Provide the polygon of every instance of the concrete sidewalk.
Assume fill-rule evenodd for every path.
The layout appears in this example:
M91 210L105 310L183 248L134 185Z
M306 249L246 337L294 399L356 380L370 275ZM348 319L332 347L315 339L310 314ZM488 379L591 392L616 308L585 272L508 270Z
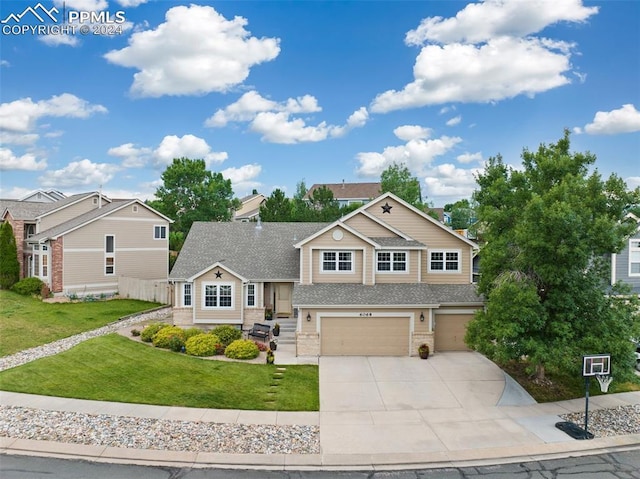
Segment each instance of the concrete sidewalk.
M216 410L88 401L0 392L0 404L51 410L219 423L299 425L318 425L320 430L320 454L228 454L131 449L8 438L0 438L0 452L10 454L48 455L108 462L199 467L228 467L287 470L373 470L432 468L528 461L640 448L640 434L577 441L555 428L561 414L584 411L584 399L541 404L537 404L491 362L474 353L440 353L425 361L414 358L320 358L320 412L288 412ZM640 403L640 392L596 396L590 399L590 411Z

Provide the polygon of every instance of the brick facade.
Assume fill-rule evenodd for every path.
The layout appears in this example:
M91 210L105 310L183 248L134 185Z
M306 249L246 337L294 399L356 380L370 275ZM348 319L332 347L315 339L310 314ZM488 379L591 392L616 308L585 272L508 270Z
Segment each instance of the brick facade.
M54 293L61 293L63 290L63 237L59 237L58 239L50 242L51 266L51 291Z

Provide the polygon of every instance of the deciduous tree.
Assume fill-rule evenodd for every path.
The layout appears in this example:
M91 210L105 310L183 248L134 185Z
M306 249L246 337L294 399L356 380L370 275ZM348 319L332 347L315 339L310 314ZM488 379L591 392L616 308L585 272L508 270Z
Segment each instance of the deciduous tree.
M395 162L382 172L381 177L381 193L391 192L402 199L419 209L424 210L425 204L422 197L420 183L416 177L412 176L409 170L406 166Z
M201 159L191 159L182 157L174 159L172 164L168 166L162 175L163 185L157 188L155 195L158 200L150 201L149 205L175 221L172 230L187 234L194 221L229 221L232 217L234 210L240 207L240 201L233 198L233 193L231 181L223 177L221 173L208 171L205 161Z
M556 144L542 145L534 152L525 149L522 154L523 169L514 169L506 165L500 156L489 160L485 169L477 178L479 189L473 194L478 206L477 214L486 242L480 253L481 277L478 290L487 298L487 306L469 325L466 337L467 344L498 361L526 359L532 372L541 380L548 369L579 374L581 357L585 354L611 353L617 379L631 373L633 357L631 338L640 336L640 327L633 299L618 297L625 290L619 285L609 288L607 255L621 250L634 225L624 220L626 211L640 203L640 189L628 191L623 181L614 174L604 181L596 169L591 172L596 159L593 154L571 152L569 134L566 130L564 136Z

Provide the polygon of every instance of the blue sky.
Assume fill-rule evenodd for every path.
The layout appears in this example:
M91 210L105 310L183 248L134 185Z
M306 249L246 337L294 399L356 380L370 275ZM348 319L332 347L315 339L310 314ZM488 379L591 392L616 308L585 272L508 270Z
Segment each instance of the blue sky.
M474 175L489 157L501 154L506 162L518 167L522 150L557 141L566 127L572 131L572 150L594 152L598 170L605 176L615 172L631 187L640 186L640 1L519 0L455 1L250 1L195 2L127 0L1 1L2 30L0 64L0 198L18 198L37 188L54 188L68 194L102 189L110 197L152 198L164 170L174 157L204 158L211 169L231 179L238 198L256 189L267 195L279 187L292 196L297 184L378 181L382 171L393 162L403 162L421 181L423 195L436 207L469 196L475 187ZM95 14L82 24L69 15Z

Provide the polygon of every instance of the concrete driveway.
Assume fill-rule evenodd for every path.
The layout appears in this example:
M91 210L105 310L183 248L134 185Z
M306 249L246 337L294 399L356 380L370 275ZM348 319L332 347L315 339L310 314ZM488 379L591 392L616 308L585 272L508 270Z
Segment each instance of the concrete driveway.
M320 357L320 403L321 449L325 461L367 460L367 456L388 457L390 461L411 461L413 457L449 460L459 452L474 449L482 450L518 446L526 450L526 445L544 442L525 425L520 424L508 415L509 408L498 407L504 392L513 386L500 368L481 355L473 352L443 352L431 356L428 360L405 357ZM553 434L553 440L565 439L557 429ZM521 403L532 404L531 399L525 396ZM509 406L518 406L511 401Z
M411 357L320 357L320 412L384 411L400 411L447 408L469 408L483 406L496 406L505 388L505 377L503 371L480 354L468 352L443 352L432 356L427 360Z

